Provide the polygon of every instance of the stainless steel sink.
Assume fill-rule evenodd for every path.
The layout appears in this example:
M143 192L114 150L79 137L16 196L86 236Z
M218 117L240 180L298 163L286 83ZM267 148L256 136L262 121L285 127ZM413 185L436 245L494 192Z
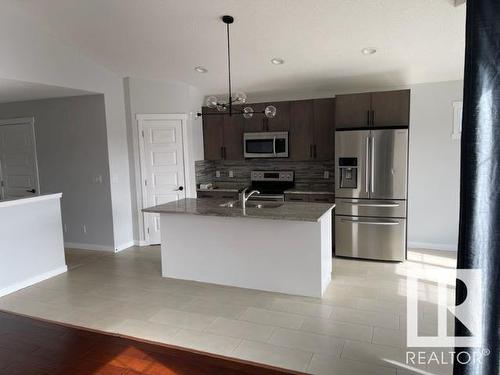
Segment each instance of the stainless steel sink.
M248 201L246 204L246 208L254 208L263 209L276 208L281 207L284 203L274 202L252 201ZM220 205L221 207L236 208L241 208L241 202L239 201L230 201L224 203Z

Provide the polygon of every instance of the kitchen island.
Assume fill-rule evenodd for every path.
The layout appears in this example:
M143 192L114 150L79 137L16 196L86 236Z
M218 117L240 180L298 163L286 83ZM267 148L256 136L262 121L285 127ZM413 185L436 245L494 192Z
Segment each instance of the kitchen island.
M241 202L215 199L197 199L189 198L145 209L142 211L160 214L162 275L167 277L299 295L321 297L331 279L332 258L331 251L331 212L333 204L295 202L247 202L246 208L242 207Z

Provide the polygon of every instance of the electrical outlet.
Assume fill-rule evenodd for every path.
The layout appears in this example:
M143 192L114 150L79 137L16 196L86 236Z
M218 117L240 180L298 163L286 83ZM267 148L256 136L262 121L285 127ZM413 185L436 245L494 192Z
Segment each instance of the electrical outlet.
M231 178L234 178L234 174L232 170L230 170L228 175L230 179Z
M330 175L329 171L324 171L324 173L323 178L325 179L329 179L330 177Z
M87 234L87 227L84 223L82 226L82 233Z
M94 177L94 181L92 181L96 184L102 184L103 181L102 176L103 175L97 175L95 176Z
M216 171L215 173L215 177L218 178L222 177L221 176L221 175L220 171Z

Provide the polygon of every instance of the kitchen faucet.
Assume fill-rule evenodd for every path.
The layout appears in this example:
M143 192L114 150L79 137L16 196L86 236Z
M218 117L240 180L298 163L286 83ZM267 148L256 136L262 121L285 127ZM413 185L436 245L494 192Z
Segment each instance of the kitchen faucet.
M247 208L246 207L246 202L252 195L256 194L260 194L261 193L257 190L253 190L249 192L247 196L246 194L246 190L247 192L248 188L245 188L241 193L241 204L243 209Z

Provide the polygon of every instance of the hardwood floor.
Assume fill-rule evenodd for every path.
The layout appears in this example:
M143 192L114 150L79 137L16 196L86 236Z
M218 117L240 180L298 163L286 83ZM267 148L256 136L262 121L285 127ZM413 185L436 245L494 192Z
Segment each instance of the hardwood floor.
M171 346L152 344L116 336L89 331L20 316L0 311L0 374L5 375L60 374L83 375L95 374L110 375L123 375L142 374L155 375L242 374L261 374L278 375L299 373L206 354L199 353Z

